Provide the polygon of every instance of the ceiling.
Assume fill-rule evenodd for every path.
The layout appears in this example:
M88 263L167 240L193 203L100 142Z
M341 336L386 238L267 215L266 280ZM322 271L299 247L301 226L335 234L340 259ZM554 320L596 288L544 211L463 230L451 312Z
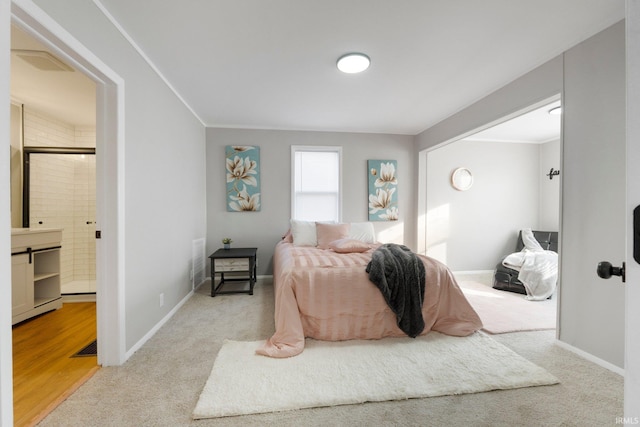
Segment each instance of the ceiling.
M223 127L386 133L415 135L471 104L580 42L624 18L624 0L400 0L396 1L374 0L241 0L185 0L178 2L162 2L119 0L95 0L120 26L205 126ZM338 56L351 51L365 52L372 60L371 68L359 75L342 74L334 67ZM67 106L83 100L66 100L63 94L48 96Z
M474 134L463 139L467 141L488 142L531 143L541 144L560 139L561 129L561 115L557 114L550 114L549 111L554 108L560 106L561 102L558 100L532 110L516 117Z
M95 86L94 82L80 72L56 71L42 71L27 62L12 52L11 59L11 97L13 102L24 104L32 108L46 113L56 119L78 126L95 126L96 107ZM11 31L11 50L49 51L45 46L13 25Z

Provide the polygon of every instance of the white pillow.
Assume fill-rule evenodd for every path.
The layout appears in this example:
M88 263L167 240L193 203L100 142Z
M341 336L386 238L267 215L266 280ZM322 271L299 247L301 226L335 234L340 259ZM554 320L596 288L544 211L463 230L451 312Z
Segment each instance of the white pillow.
M348 237L352 239L359 240L366 243L375 243L376 241L375 231L372 222L361 222L359 223L351 223L351 225Z
M291 232L293 237L293 244L296 246L317 246L316 222L312 221L305 221L290 219L291 228Z

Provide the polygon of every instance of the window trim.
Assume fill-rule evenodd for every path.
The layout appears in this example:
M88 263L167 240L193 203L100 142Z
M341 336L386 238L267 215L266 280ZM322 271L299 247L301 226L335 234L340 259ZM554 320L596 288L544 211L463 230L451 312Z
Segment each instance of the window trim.
M342 222L343 191L342 176L342 146L323 146L301 145L291 145L291 177L290 182L291 186L290 203L290 218L294 218L295 210L295 201L296 197L295 186L295 154L298 152L334 152L338 154L338 216L337 221Z

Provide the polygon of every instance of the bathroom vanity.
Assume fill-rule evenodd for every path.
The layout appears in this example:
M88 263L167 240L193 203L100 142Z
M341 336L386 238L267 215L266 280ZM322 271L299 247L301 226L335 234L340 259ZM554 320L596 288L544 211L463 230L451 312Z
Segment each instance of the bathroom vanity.
M62 234L62 229L42 228L12 228L12 325L40 314L62 307L61 288L61 276L60 254Z

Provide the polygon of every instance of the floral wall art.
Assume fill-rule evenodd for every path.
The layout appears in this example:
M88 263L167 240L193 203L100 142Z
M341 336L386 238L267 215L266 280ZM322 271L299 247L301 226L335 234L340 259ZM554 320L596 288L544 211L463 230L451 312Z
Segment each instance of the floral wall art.
M256 146L226 146L225 151L226 173L226 197L227 211L232 212L255 211L260 211L261 206L260 193L260 147Z
M397 177L396 173L397 167L397 161L393 160L367 160L368 172L368 183L369 221L394 221L398 220L398 212Z

